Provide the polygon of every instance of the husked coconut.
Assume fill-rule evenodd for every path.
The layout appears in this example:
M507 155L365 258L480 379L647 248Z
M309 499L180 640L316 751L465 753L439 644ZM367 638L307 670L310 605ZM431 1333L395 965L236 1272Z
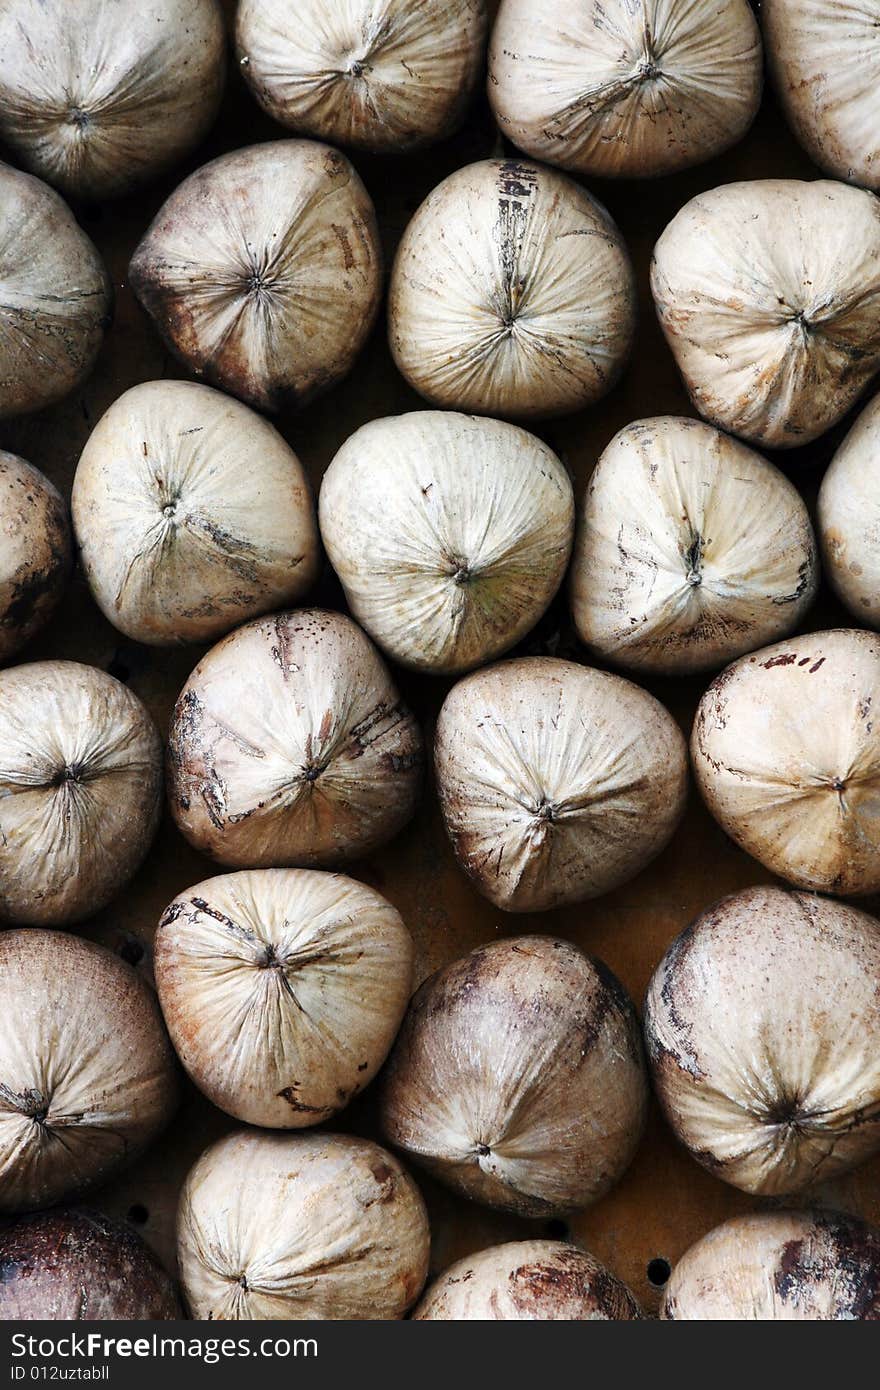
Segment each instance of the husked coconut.
M197 849L232 867L333 864L371 852L391 839L413 815L421 784L423 757L420 729L401 699L380 656L361 630L342 614L313 609L278 614L246 624L215 645L196 667L175 704L169 737L169 799L178 828Z
M0 1283L0 1320L136 1320L173 1320L182 1317L173 1282L150 1249L130 1226L87 1209L56 1209L26 1215L0 1225L0 1265L4 1276Z
M761 13L769 69L783 110L794 131L812 159L830 175L875 189L880 188L880 138L876 118L876 95L880 78L880 3L875 0L762 0Z
M538 911L597 896L632 878L666 846L683 814L687 787L687 755L681 732L663 706L646 692L622 678L562 660L540 657L504 661L462 679L448 693L437 723L434 756L440 805L457 860L480 892L501 909L514 912Z
M129 282L169 348L198 376L261 409L297 408L347 374L363 345L376 315L381 291L381 253L373 205L354 168L343 155L328 146L305 140L284 140L239 149L215 159L188 177L166 201L137 247L129 267Z
M343 585L351 612L390 657L407 666L433 673L458 673L495 657L516 643L539 620L563 580L572 544L574 505L568 474L556 455L534 436L508 423L447 412L423 411L367 423L346 441L325 473L320 492L320 524L326 551Z
M607 967L566 942L542 936L522 936L481 947L427 979L414 996L384 1074L381 1108L382 1131L395 1146L457 1192L493 1207L532 1217L586 1206L602 1196L621 1176L633 1157L643 1132L647 1102L647 1085L637 1020L630 997Z
M837 630L798 636L740 659L716 678L699 703L690 745L696 780L707 807L728 835L742 848L776 874L799 887L847 896L871 893L880 889L880 726L875 729L880 701L880 638L869 632Z
M388 311L391 350L400 372L420 394L438 406L506 416L537 417L576 411L599 400L614 385L629 354L635 325L635 284L629 256L619 232L603 206L570 179L544 166L515 160L488 160L459 169L435 188L411 219L400 244L391 274Z
M162 797L162 745L153 721L140 700L117 680L97 668L70 661L42 661L0 671L0 919L20 924L57 925L73 923L98 912L135 873L149 848L158 823Z
M429 1239L427 1215L418 1189L394 1156L370 1141L350 1136L324 1134L284 1136L242 1130L225 1137L206 1151L191 1170L184 1185L178 1213L178 1254L182 1287L192 1318L218 1320L385 1320L402 1318L421 1290L427 1274Z
M192 1079L213 1103L244 1122L274 1128L299 1128L328 1120L372 1080L393 1042L409 999L414 947L400 915L381 895L345 876L309 870L262 869L217 876L180 894L164 912L154 944L154 968L161 1007L175 1048Z
M634 1320L641 1316L639 1307L629 1288L586 1252L562 1241L530 1240L497 1245L455 1263L429 1287L413 1314L413 1320Z
M876 628L880 625L880 397L875 397L860 415L835 454L822 482L818 502L818 526L826 576L841 600L861 623Z
M0 419L38 410L55 403L84 382L91 372L112 315L112 291L108 274L94 245L77 224L66 204L50 187L31 176L0 163L0 405Z
M240 0L236 18L236 44L242 73L260 105L279 123L303 134L379 152L408 150L442 139L460 124L480 72L488 20L483 0L380 0L345 0Z
M651 275L652 290L661 325L696 409L712 423L767 447L789 448L812 441L842 418L880 366L880 205L873 194L836 182L775 179L728 184L697 195L678 212L656 243Z
M6 660L30 640L52 617L69 577L72 561L71 533L66 505L54 485L37 469L16 455L0 450L0 660Z
M225 37L222 13L216 0L81 0L71 3L39 0L6 0L0 11L0 137L27 168L73 197L96 199L123 194L176 162L199 143L214 120L222 94L225 72Z
M109 621L135 641L160 645L211 640L242 621L300 598L317 576L319 544L311 491L299 459L269 422L239 402L205 386L185 381L157 381L139 384L119 397L96 425L81 456L74 481L72 508L81 561L95 600Z
M747 0L640 0L503 0L489 46L489 95L502 132L526 153L579 173L604 177L653 177L683 169L716 156L743 137L757 113L762 89L762 54L759 30Z
M667 416L636 421L619 432L602 454L590 478L572 566L572 606L580 638L602 658L635 669L667 674L688 673L713 668L793 630L815 597L819 574L815 541L807 510L796 488L777 469L747 447L701 421Z
M750 1213L725 1222L696 1242L676 1264L666 1288L660 1315L665 1320L875 1320L880 1319L880 1233L854 1217L828 1211L785 1211Z
M645 1031L655 1090L674 1133L698 1162L718 1177L747 1192L764 1195L791 1195L847 1171L880 1148L880 922L855 908L820 897L757 886L720 901L673 941L650 982L645 1005Z
M173 1055L152 990L131 967L106 948L67 933L26 929L0 932L0 1014L5 1022L0 1041L0 1212L19 1212L51 1205L106 1180L138 1156L169 1120L177 1104L177 1081Z

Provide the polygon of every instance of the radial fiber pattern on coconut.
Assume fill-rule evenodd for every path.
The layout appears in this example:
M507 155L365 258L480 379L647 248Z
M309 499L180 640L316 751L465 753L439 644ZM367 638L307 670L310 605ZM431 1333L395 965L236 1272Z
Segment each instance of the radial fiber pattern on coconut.
M762 0L761 11L769 69L782 107L796 135L816 163L833 176L875 189L880 188L880 137L876 116L876 99L880 76L880 3L876 0Z
M347 374L366 339L378 307L381 285L381 251L372 203L351 163L335 149L309 141L285 140L233 151L197 170L171 194L136 249L129 268L129 281L169 347L199 376L265 411L300 406Z
M583 189L556 171L524 161L490 160L468 166L450 175L425 200L405 231L392 270L388 307L390 344L398 368L419 393L438 406L518 417L537 417L572 412L596 401L614 385L629 354L635 323L635 284L627 250L608 212Z
M819 578L818 556L808 512L796 488L775 468L745 446L700 421L676 417L659 417L638 421L619 431L600 457L588 485L571 574L573 613L580 637L602 657L626 667L674 675L716 667L788 632L799 622L815 596Z
M667 845L683 812L687 782L686 753L682 736L666 710L653 697L622 678L552 658L525 658L496 664L461 680L447 696L438 719L435 742L435 764L440 804L457 859L478 887L495 905L509 911L542 910L600 895L635 875Z
M78 463L71 502L81 561L95 601L109 621L135 641L161 645L213 639L245 620L303 597L319 567L319 543L310 486L298 458L272 426L243 404L199 384L177 380L141 383L116 399L92 431Z
M369 853L392 838L412 816L421 784L423 761L421 734L373 646L359 628L344 615L320 610L296 610L248 623L215 646L197 666L176 702L169 737L169 800L179 827L194 846L233 867L328 864Z
M15 1212L48 1206L104 1181L134 1159L172 1118L178 1097L173 1055L152 990L130 967L105 948L65 933L28 929L0 932L0 1012L5 1022L0 1048L0 1211Z
M745 1191L765 1195L788 1195L845 1172L880 1149L880 1051L876 1042L880 1021L880 923L854 908L815 896L756 886L726 899L705 913L672 943L652 978L646 998L645 1031L654 1084L669 1123L696 1160L720 1178Z
M323 479L320 497L321 531L328 555L342 582L352 613L391 657L408 666L437 673L457 673L491 659L513 645L539 620L560 585L570 555L574 506L567 471L549 448L528 432L506 423L448 412L423 411L371 422L355 432L337 453Z
M225 36L221 10L216 0L70 0L47 4L42 0L7 0L0 11L0 135L28 168L72 197L95 199L123 194L181 158L203 138L217 113L225 76Z
M217 876L177 896L162 916L154 947L156 982L166 1023L179 1056L196 1084L218 1106L245 1122L275 1128L298 1128L322 1122L344 1106L374 1078L394 1039L411 992L413 951L411 939L397 911L377 893L345 876L306 870L267 869Z
M709 810L731 838L773 872L802 888L845 895L873 893L880 887L880 694L880 637L857 629L799 635L740 659L716 678L699 704L690 743L696 781Z
M762 57L759 30L746 0L594 0L503 0L490 44L489 94L502 132L528 154L579 173L607 177L654 177L686 168L721 153L745 134L758 109L762 83Z
M240 1130L216 1143L201 1156L184 1183L178 1218L178 1253L182 1286L193 1318L225 1320L298 1319L353 1320L400 1319L419 1294L427 1273L429 1246L428 1221L419 1191L394 1156L366 1139L326 1134L284 1137Z
M488 21L482 0L335 0L241 0L236 16L236 41L242 72L260 105L281 124L306 135L376 151L400 152L431 143L451 133L459 124L477 81Z
M641 1139L646 1114L647 1088L636 1014L627 993L607 967L565 942L547 937L525 936L483 946L430 977L414 995L384 1075L381 1108L382 1129L392 1143L457 1192L501 1210L534 1217L586 1206L601 1197L625 1171Z
M661 325L696 409L712 423L767 447L791 448L812 441L842 418L880 366L880 203L873 195L838 182L773 179L728 184L697 195L678 212L656 243L652 268L652 289Z
M875 397L863 410L835 454L823 478L818 501L818 526L827 578L838 596L858 621L873 628L880 626L880 398Z

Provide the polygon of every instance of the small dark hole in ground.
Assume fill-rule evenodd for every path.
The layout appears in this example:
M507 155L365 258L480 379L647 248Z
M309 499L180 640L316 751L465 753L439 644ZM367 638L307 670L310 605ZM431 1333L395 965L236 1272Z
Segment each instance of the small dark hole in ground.
M671 1273L671 1264L664 1258L654 1258L649 1261L646 1272L648 1281L654 1288L662 1288L667 1283Z
M147 1222L149 1215L147 1207L140 1203L135 1203L129 1209L127 1215L128 1220L132 1223L142 1225Z
M564 1220L558 1219L550 1219L545 1226L545 1233L549 1238L559 1240L564 1240L568 1238L569 1234L569 1229L568 1225Z
M123 942L118 949L119 956L132 966L136 966L143 958L145 953L145 949L142 943L134 937L130 937Z

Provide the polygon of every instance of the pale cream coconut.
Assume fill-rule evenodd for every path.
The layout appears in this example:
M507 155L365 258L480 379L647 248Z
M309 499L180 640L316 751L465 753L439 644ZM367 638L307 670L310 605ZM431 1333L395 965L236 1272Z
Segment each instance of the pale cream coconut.
M695 778L707 807L728 835L742 848L776 874L799 887L848 896L877 892L880 884L880 638L865 631L839 630L797 636L740 659L715 679L698 706L691 742Z
M6 1277L0 1283L0 1320L91 1321L114 1320L134 1321L177 1320L182 1315L174 1284L154 1254L131 1226L89 1210L78 1208L56 1209L25 1215L0 1227L0 1264Z
M423 755L419 726L401 700L384 663L362 630L340 613L312 609L276 614L244 625L212 648L196 667L175 704L169 736L169 800L178 826L193 846L232 867L332 865L371 852L391 839L413 815L421 784Z
M502 662L464 678L453 687L442 706L436 729L435 766L441 809L457 860L482 894L504 911L539 911L601 895L636 875L669 841L683 813L687 787L687 760L684 739L670 715L654 697L620 677L554 658L534 657Z
M67 933L29 929L0 932L0 1009L4 1022L0 1046L0 1212L17 1212L48 1206L106 1180L137 1157L169 1120L177 1104L177 1078L172 1052L152 990L131 967L106 948Z
M480 72L488 18L483 0L329 0L240 0L236 17L236 45L241 70L257 101L275 120L299 133L379 152L395 152L423 146L449 135L460 123Z
M81 561L94 599L110 622L134 641L160 645L211 640L245 620L300 599L316 577L320 550L311 489L299 459L269 422L239 402L205 386L185 381L154 381L135 386L117 399L96 425L78 462L71 505Z
M524 1240L491 1247L454 1263L428 1289L412 1315L414 1320L632 1320L641 1317L639 1306L630 1290L587 1252L564 1242L544 1240Z
M720 901L673 941L650 982L645 1003L645 1031L654 1087L672 1130L696 1160L718 1177L747 1192L764 1195L789 1195L845 1172L880 1149L880 922L855 908L822 897L757 886Z
M835 454L823 479L818 500L818 527L826 575L838 596L859 622L874 628L880 627L880 397L875 397L859 416Z
M565 941L539 936L522 936L485 945L428 978L414 996L384 1074L380 1117L386 1138L434 1177L473 1200L523 1216L535 1217L587 1206L603 1195L622 1175L634 1155L644 1128L648 1092L637 1019L630 997L606 966Z
M676 1264L664 1294L660 1317L666 1320L877 1320L880 1316L880 1232L854 1217L829 1211L785 1211L750 1213L725 1222L697 1241Z
M30 640L52 617L68 580L72 562L71 530L66 506L59 492L43 473L16 455L0 450L0 661L8 659Z
M573 412L597 401L615 384L629 353L635 324L635 290L632 266L620 233L602 205L571 180L547 167L517 160L488 160L459 169L433 190L406 227L392 270L388 310L390 345L399 370L419 393L438 406L505 416L538 417Z
M418 1189L393 1155L366 1139L330 1134L283 1136L241 1130L222 1139L203 1154L185 1180L178 1213L178 1255L182 1287L192 1317L201 1320L400 1320L419 1294L427 1273L429 1242L427 1215Z
M759 30L747 0L640 0L502 0L489 47L489 95L502 132L527 154L582 174L605 177L657 177L713 158L742 138L757 113L762 90L762 54Z
M161 1006L174 1047L192 1079L213 1103L244 1122L272 1128L300 1128L327 1120L372 1080L392 1044L407 1005L412 985L413 943L399 914L381 895L345 876L311 870L263 869L216 876L178 895L163 914L154 943L154 969Z
M761 16L769 68L783 110L799 140L817 165L833 176L875 189L880 188L880 136L876 116L876 96L880 78L880 3L876 0L762 0Z
M837 182L772 179L728 184L697 195L680 210L662 234L654 250L651 283L660 323L696 409L709 421L752 442L784 449L811 442L843 417L880 366L880 205L873 194Z
M109 277L96 248L78 225L65 203L50 187L30 175L0 163L0 405L0 419L45 408L69 394L89 377L112 315L112 291Z
M225 72L225 32L218 0L87 0L47 4L42 0L7 0L0 9L0 137L25 166L72 197L96 199L123 194L179 160L202 139L215 118L222 92Z
M187 178L166 201L137 247L129 267L129 282L168 346L196 375L264 410L298 408L346 374L363 346L376 314L381 291L381 253L373 205L352 164L336 150L309 140L282 140L236 150L210 162Z
M0 672L0 921L48 926L74 923L97 912L128 882L145 857L158 823L162 798L162 746L156 727L141 701L121 683L99 669L74 662L53 660L19 665Z
M574 505L569 475L555 454L532 434L504 422L446 412L424 411L367 423L346 441L325 473L320 492L320 526L326 551L343 585L351 612L390 657L403 665L433 673L459 673L500 655L524 636L543 614L563 579L572 546Z
M820 575L815 541L807 510L796 488L779 471L745 445L697 420L666 416L637 421L618 432L598 460L588 484L571 573L573 615L580 637L599 657L625 667L664 674L681 674L710 669L788 633L799 623L814 598Z

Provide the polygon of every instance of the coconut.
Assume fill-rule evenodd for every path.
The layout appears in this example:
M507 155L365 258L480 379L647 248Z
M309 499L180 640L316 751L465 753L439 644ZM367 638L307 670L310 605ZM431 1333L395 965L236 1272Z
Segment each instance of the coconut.
M600 657L626 667L665 674L681 674L713 668L788 633L798 624L815 596L819 575L815 541L806 507L794 486L775 468L750 449L702 422L676 417L657 417L633 422L618 433L601 455L588 485L572 571L572 607L580 638Z
M177 896L162 916L154 945L154 967L161 1006L173 1043L190 1076L212 1102L244 1122L275 1128L300 1128L329 1119L372 1080L394 1040L410 995L413 954L412 941L397 911L376 892L342 875L306 870L264 869L217 876Z
M16 455L0 450L0 643L0 661L8 659L44 627L54 613L70 574L72 559L72 545L67 508L57 489L40 471Z
M423 0L415 6L408 0L384 0L380 11L372 0L355 0L340 7L334 0L240 0L236 18L236 42L241 70L257 101L276 121L300 133L380 152L394 152L424 146L449 134L460 124L481 68L487 23L484 0Z
M876 0L859 0L854 5L837 0L762 0L761 13L769 69L783 110L794 131L816 164L833 176L880 190L880 143L876 123L876 93L880 77L880 6Z
M35 929L0 932L0 1015L5 1020L0 1046L0 1212L19 1212L50 1205L106 1180L137 1157L169 1120L177 1103L176 1068L153 991L132 968L105 947L65 933Z
M773 1211L738 1216L711 1231L688 1250L675 1266L665 1292L660 1318L669 1320L877 1320L880 1316L880 1233L854 1217L830 1212Z
M880 365L880 205L873 194L835 182L774 179L730 184L701 193L682 208L661 235L654 252L651 283L661 325L697 411L717 426L769 447L789 448L814 440L844 416Z
M583 0L575 6L568 0L503 0L489 45L489 95L502 133L528 154L582 174L604 177L657 177L713 158L742 138L757 113L762 89L762 56L759 29L746 0L696 0L683 6L663 0Z
M34 1213L0 1224L0 1320L64 1321L69 1320L127 1320L144 1321L178 1319L182 1315L173 1283L159 1261L130 1226L89 1210L73 1208Z
M129 267L129 282L169 348L198 376L264 410L299 407L347 374L365 341L376 314L381 291L381 252L372 202L350 162L335 149L309 141L283 140L236 150L211 162L188 177L166 201L137 247Z
M635 284L629 256L617 228L603 206L570 179L543 166L514 160L488 160L459 169L435 188L415 214L404 233L392 270L388 311L390 343L397 367L419 393L436 405L505 416L538 417L575 411L595 402L613 386L629 354L635 323Z
M310 487L298 458L272 426L246 406L207 387L184 381L158 381L137 385L116 400L95 427L79 460L71 504L81 559L93 596L107 619L134 641L160 645L211 640L248 618L299 599L317 576L319 545Z
M162 794L162 745L156 729L141 701L116 679L95 668L70 661L43 661L0 671L0 918L22 924L56 925L76 922L99 911L132 876L146 855L158 823Z
M629 996L608 968L564 941L538 936L525 936L484 945L430 977L414 995L384 1075L381 1109L382 1129L391 1142L438 1179L465 1196L518 1215L534 1217L586 1206L601 1197L625 1171L637 1148L645 1122L647 1087L636 1016Z
M875 397L860 415L835 454L822 482L818 502L818 526L826 574L838 596L859 621L874 628L880 626L880 430L880 397Z
M204 1320L384 1320L401 1318L420 1292L427 1273L430 1234L424 1204L414 1183L393 1156L372 1142L356 1137L323 1134L286 1136L238 1130L207 1149L189 1173L182 1192L178 1216L178 1253L182 1286L192 1317Z
M225 66L225 38L222 14L216 0L111 0L76 0L75 4L45 4L43 0L6 0L0 12L0 135L19 161L69 196L94 199L123 194L180 159L201 140L215 118L222 92Z
M69 394L89 376L111 318L113 290L99 254L58 194L37 179L0 163L0 324L3 330L0 351L0 419L42 409ZM0 26L9 13L6 6L0 14Z
M553 658L536 657L502 662L466 677L452 688L442 707L436 728L435 765L441 809L457 860L480 892L498 907L511 912L538 911L600 895L633 877L666 846L683 813L688 783L685 743L670 714L651 696L622 678Z
M169 799L178 827L195 847L232 867L332 864L371 852L392 838L412 816L420 789L423 760L421 734L373 646L356 624L341 614L313 609L277 614L245 625L214 646L197 666L176 701L169 736Z
M710 812L734 841L773 872L797 886L842 895L866 894L880 890L880 730L875 713L880 707L880 638L869 632L840 630L801 635L742 658L715 679L698 706L691 742L695 779Z
M455 1263L429 1287L413 1314L413 1320L629 1320L640 1318L640 1309L631 1291L588 1253L562 1241L530 1240L497 1245Z
M880 922L853 907L814 896L757 886L728 898L706 912L672 943L650 982L645 1007L645 1032L655 1088L671 1128L696 1159L718 1177L747 1192L770 1195L795 1193L847 1171L880 1148Z
M459 673L501 654L527 633L545 611L563 579L571 548L574 505L567 472L553 452L528 432L503 422L451 413L424 411L367 423L346 441L325 473L320 494L320 527L328 556L342 582L351 612L390 657L407 666L432 673Z

